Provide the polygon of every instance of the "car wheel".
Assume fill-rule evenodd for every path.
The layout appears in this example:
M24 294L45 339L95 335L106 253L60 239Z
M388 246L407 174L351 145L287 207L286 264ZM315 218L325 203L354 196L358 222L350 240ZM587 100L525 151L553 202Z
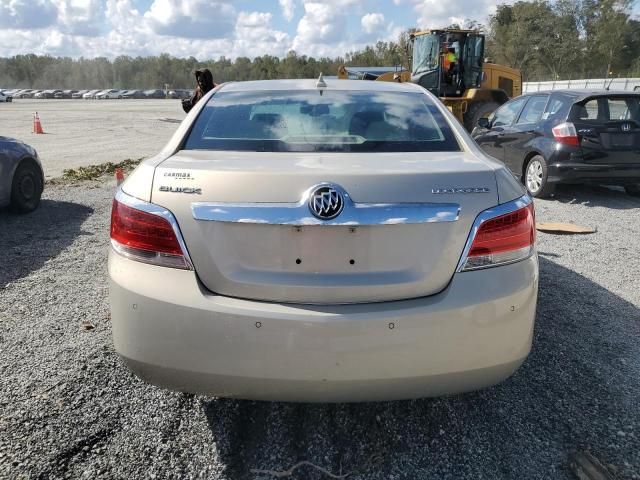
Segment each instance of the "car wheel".
M628 185L624 187L627 194L632 196L639 197L640 197L640 184L636 184L638 185Z
M528 160L524 173L523 182L528 191L533 197L542 198L546 197L552 194L555 189L555 185L547 183L547 177L548 171L545 159L540 155L536 155Z
M40 169L35 162L27 160L20 163L13 176L11 192L11 201L10 206L12 210L22 213L28 213L36 209L39 204L43 188L43 181Z
M471 105L464 116L464 126L467 131L471 132L476 126L480 118L486 118L497 109L501 105L492 101L487 102L477 102Z
M120 95L119 94L118 99L123 99L123 97L124 96Z

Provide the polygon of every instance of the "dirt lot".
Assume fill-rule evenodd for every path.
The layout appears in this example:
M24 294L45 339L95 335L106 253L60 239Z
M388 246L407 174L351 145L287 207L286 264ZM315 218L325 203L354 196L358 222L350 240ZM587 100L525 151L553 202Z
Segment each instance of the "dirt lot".
M307 405L226 400L168 392L142 383L123 366L112 347L107 297L106 264L110 202L115 187L111 181L49 186L40 209L29 216L0 215L0 478L153 478L266 479L275 477L251 473L251 469L283 470L305 459L335 474L350 472L349 479L570 479L569 457L574 450L589 449L623 479L640 479L640 258L638 254L640 200L603 188L564 188L554 200L536 202L540 221L575 220L599 230L590 236L539 235L541 282L533 352L520 370L504 383L483 391L444 398L370 404ZM310 480L330 478L306 465L288 478ZM83 322L96 328L81 329Z
M130 158L134 159L151 156L162 148L185 115L178 100L48 100L18 99L13 102L0 104L0 135L19 139L33 146L40 155L47 178L60 176L65 169L107 162L117 162ZM46 135L31 134L33 115L37 110Z

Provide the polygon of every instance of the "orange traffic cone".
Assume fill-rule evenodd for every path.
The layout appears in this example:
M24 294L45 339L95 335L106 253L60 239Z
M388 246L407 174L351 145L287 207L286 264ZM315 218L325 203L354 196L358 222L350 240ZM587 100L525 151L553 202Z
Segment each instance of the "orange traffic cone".
M44 134L39 116L37 112L36 112L34 117L33 128L33 133L40 134Z
M115 172L115 176L118 187L124 180L124 173L122 169L120 168L116 168Z

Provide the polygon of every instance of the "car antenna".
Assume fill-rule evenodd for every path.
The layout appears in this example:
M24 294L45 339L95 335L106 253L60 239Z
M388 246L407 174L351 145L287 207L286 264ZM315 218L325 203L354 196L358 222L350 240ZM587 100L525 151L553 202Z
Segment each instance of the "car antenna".
M326 88L327 86L326 82L325 82L323 77L323 73L321 72L318 79L316 83L316 88L320 89L319 92L322 97L323 92L322 88Z
M610 89L610 87L614 79L613 77L612 77L609 83L606 87L605 90L609 91Z

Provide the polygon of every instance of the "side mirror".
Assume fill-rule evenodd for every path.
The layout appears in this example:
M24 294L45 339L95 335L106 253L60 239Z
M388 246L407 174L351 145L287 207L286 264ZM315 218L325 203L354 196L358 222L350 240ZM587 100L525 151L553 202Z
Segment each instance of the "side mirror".
M478 119L477 124L480 127L486 129L490 129L491 127L491 125L489 119L485 117L483 117Z

